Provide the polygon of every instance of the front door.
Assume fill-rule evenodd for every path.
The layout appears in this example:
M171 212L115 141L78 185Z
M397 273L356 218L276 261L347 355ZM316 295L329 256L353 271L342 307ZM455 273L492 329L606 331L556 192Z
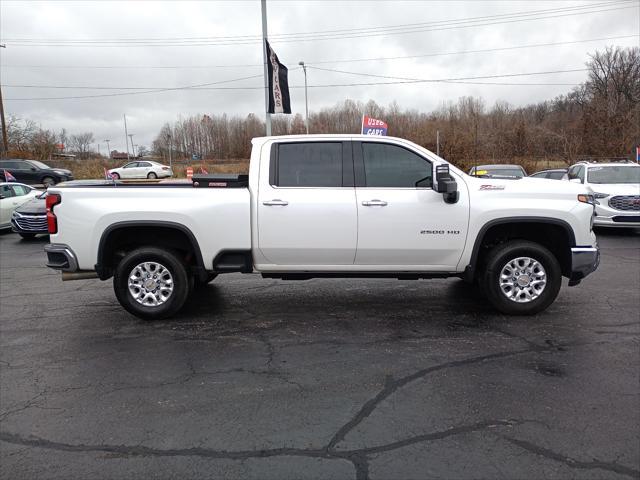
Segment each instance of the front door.
M332 266L353 265L357 239L357 215L350 142L306 142L274 143L268 172L261 172L258 199L258 246L269 265L288 266L292 270L323 270Z
M459 180L459 201L453 205L445 203L442 195L433 190L433 167L431 162L419 153L399 145L380 142L355 142L354 147L354 158L356 162L356 188L358 215L358 244L355 264L363 266L379 265L382 270L446 271L455 269L464 248L468 225L469 206L466 191Z

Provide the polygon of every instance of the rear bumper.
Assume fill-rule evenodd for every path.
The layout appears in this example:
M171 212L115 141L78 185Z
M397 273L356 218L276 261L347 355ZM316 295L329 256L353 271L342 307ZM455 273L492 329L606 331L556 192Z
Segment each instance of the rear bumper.
M577 247L571 248L572 262L572 269L569 284L570 286L577 285L584 278L598 268L600 261L600 253L597 245L594 247Z
M65 272L74 272L78 271L77 257L67 245L63 244L57 244L53 243L45 245L44 249L47 254L47 267Z

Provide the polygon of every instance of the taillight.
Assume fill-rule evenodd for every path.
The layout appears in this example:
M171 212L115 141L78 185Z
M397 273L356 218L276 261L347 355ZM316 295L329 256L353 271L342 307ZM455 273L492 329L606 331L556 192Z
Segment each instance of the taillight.
M46 198L46 206L47 218L48 232L51 234L56 234L58 229L57 224L57 219L53 211L53 207L61 203L61 195L57 194L48 194Z

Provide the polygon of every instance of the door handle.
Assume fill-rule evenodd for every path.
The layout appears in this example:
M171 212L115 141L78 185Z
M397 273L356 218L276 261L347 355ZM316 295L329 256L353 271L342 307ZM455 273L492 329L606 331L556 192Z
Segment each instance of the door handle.
M268 206L287 206L289 202L278 199L274 199L272 200L263 202L263 205Z
M363 201L362 204L364 206L387 206L387 202L382 200L374 199L373 200L367 201Z

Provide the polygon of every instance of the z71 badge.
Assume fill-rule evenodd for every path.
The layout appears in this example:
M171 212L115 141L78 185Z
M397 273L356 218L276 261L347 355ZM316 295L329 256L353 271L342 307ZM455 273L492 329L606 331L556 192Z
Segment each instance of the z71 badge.
M504 190L506 186L502 185L481 185L479 189L480 190Z

